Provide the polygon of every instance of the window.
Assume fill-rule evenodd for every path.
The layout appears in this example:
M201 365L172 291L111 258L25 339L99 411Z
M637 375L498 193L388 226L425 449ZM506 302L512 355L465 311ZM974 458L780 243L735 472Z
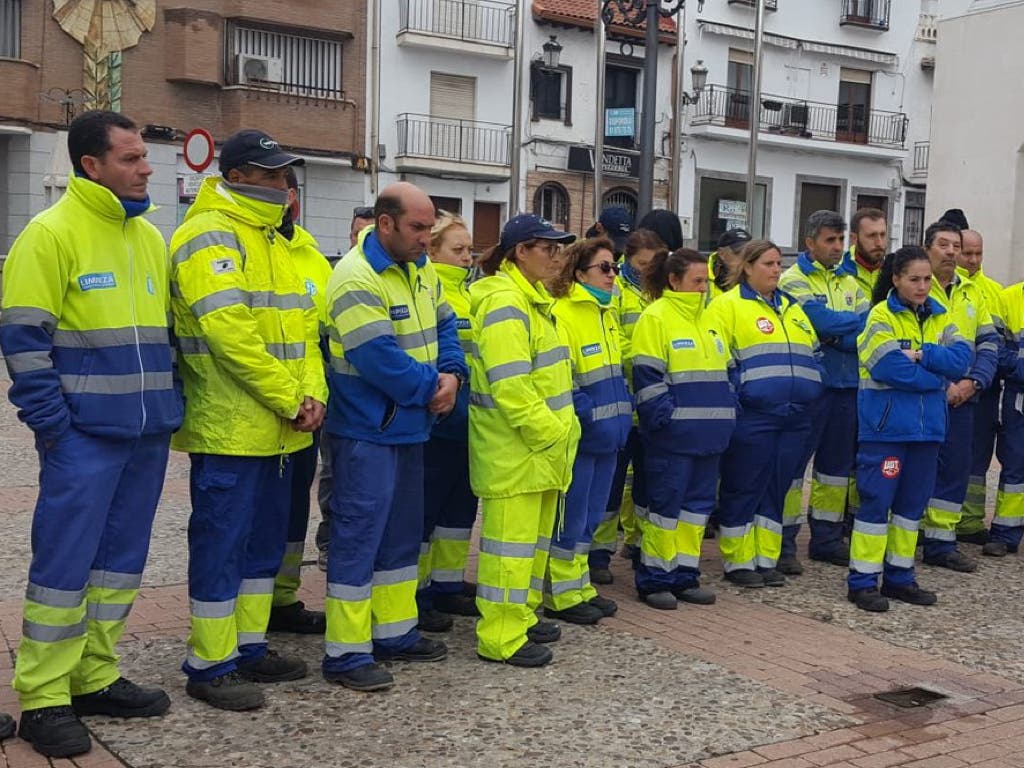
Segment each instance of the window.
M231 24L229 28L229 60L227 64L227 82L234 84L252 83L261 86L278 88L282 92L315 98L338 99L343 98L342 79L342 44L339 40L312 37L253 27Z
M865 144L868 140L868 130L870 118L871 88L872 72L846 68L841 68L837 110L836 141Z
M922 245L925 226L925 218L926 196L924 192L912 191L907 191L904 215L903 245Z
M604 195L602 206L604 208L616 206L625 208L635 220L638 204L638 197L634 190L627 187L618 187L610 190Z
M531 67L530 93L532 105L532 121L545 119L562 121L566 125L571 125L571 104L572 68L568 66L561 66L556 69L546 68L539 62L532 62Z
M569 223L569 195L563 186L554 182L544 182L536 191L534 195L533 208L534 213L550 221L557 226L567 230Z
M699 182L699 200L697 226L697 247L702 250L713 251L719 238L726 230L738 227L746 228L756 238L765 237L766 203L768 196L768 185L759 182L755 186L755 201L752 226L747 220L746 197L746 183L741 176L726 178L702 176Z
M0 57L13 58L20 58L21 12L21 0L0 0Z
M635 67L612 64L607 64L606 69L605 96L605 109L632 109L634 114L633 127L633 135L627 136L605 136L605 146L633 149L637 144L636 132L638 127L637 113L638 103L638 82L640 70Z
M749 52L730 48L727 74L728 100L726 107L726 125L730 127L746 128L749 124L750 106L750 96L752 92L753 70L753 55Z

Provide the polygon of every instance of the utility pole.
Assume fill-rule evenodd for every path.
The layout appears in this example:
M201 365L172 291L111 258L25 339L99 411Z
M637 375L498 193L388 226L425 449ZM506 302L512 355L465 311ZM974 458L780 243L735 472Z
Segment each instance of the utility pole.
M753 235L753 230L757 169L757 157L760 126L761 93L762 85L762 57L764 14L764 0L756 0L756 15L753 66L753 90L749 106L750 139L746 199L747 212L746 227Z
M596 111L596 124L594 148L594 181L593 218L595 222L599 219L603 204L603 164L605 129L605 71L606 49L606 29L603 12L604 0L597 0L597 16L595 24L596 59L596 82L597 86L596 95L597 106Z

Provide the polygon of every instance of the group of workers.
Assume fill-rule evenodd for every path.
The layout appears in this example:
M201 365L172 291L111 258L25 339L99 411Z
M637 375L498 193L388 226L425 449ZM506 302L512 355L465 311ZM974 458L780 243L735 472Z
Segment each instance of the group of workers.
M549 663L561 621L593 625L618 608L593 586L612 582L610 558L622 533L639 598L657 610L716 601L700 574L701 544L713 518L727 581L741 587L780 587L803 570L796 551L805 471L813 456L808 557L849 568L847 598L862 610L884 611L890 598L926 606L937 598L917 585L913 564L920 528L925 563L967 572L977 565L957 548L957 540L983 544L986 556L1017 552L1024 522L1024 286L1004 289L981 273L982 239L956 210L928 229L924 245L890 253L884 212L859 210L850 225L829 210L811 214L797 263L783 271L781 249L738 228L725 232L710 260L685 247L678 216L656 209L635 224L622 208L608 208L583 240L530 213L508 220L497 245L474 261L468 226L409 183L394 184L352 216L351 251L332 269L297 219L295 166L303 162L261 131L240 131L222 145L219 177L207 178L169 245L146 219L150 168L137 126L124 115L93 110L71 123L67 142L74 173L63 198L31 221L12 248L4 271L0 344L12 381L9 397L35 436L41 472L22 636L13 680L23 708L19 735L45 756L66 758L91 748L81 716L157 717L171 706L167 694L121 677L115 647L139 589L170 447L190 455L188 572L191 625L183 667L188 695L224 710L262 707L261 684L305 677L306 662L268 648L267 629L324 634L323 677L357 691L380 690L395 683L386 661L435 662L447 657L446 644L424 634L449 630L454 615L477 616L478 656L487 661L534 668ZM316 535L327 582L324 613L308 610L296 595L319 455L323 520ZM1002 465L995 519L985 532L985 476L995 447ZM478 583L466 583L465 568L479 514ZM3 718L0 738L14 733L14 719Z

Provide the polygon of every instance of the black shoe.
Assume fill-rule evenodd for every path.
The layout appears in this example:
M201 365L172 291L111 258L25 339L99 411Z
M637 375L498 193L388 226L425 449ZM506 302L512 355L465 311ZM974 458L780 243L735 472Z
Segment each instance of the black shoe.
M239 674L244 678L250 681L260 683L275 683L296 680L303 678L307 675L307 666L304 661L296 657L283 655L273 650L267 650L263 656L251 659L240 659L236 662Z
M427 632L437 633L448 632L453 628L454 622L451 617L435 609L429 609L419 614L418 620L417 629Z
M676 598L680 601L692 604L703 605L713 605L716 601L716 595L710 589L698 586L692 586L684 588L673 588L672 592Z
M849 554L848 550L838 550L825 554L809 555L810 559L813 561L826 563L841 567L849 567Z
M590 570L590 580L592 584L605 585L611 585L614 581L614 577L609 568L592 568Z
M725 580L736 586L747 588L761 588L765 586L765 582L761 573L747 569L726 572L724 575Z
M561 631L559 625L552 622L539 621L526 631L527 639L534 643L543 644L555 642L559 640L561 636Z
M804 568L795 555L781 555L778 561L776 568L779 572L785 575L800 575L804 573Z
M472 617L477 617L480 615L475 601L475 597L462 594L440 594L433 597L434 608L442 613Z
M259 708L265 705L265 698L258 686L242 677L236 669L226 674L207 681L188 681L186 685L186 693L193 698L204 701L216 708L231 711L245 711Z
M925 606L934 605L937 601L937 597L936 593L931 592L920 589L916 582L909 583L911 584L898 586L883 583L881 589L881 594L889 598L905 602L916 605Z
M772 587L781 587L786 585L786 578L781 572L774 568L767 568L765 569L759 569L758 572L762 577L765 586Z
M973 559L956 550L933 557L924 559L924 563L933 566L946 568L957 572L966 573L976 572L977 564Z
M988 543L990 539L989 531L982 529L978 531L970 533L957 533L956 538L958 542L980 545L984 545Z
M290 605L272 607L267 631L301 634L324 634L326 630L326 621L325 612L307 610L301 600Z
M621 546L620 555L623 559L631 560L635 562L640 556L640 546L631 544L625 543Z
M91 740L87 730L69 705L39 708L22 713L18 734L21 739L32 744L33 749L40 754L50 757L62 758L87 753L91 748Z
M595 624L604 616L600 609L585 603L580 603L563 610L557 610L545 607L544 612L545 617L553 619L558 619L570 623L582 625L590 625Z
M867 589L849 590L847 596L848 600L853 603L861 610L872 612L886 612L889 608L889 602L887 598L879 593L877 588L872 587Z
M589 600L587 604L600 610L604 617L609 617L614 616L617 611L617 603L610 599L598 596Z
M544 646L528 640L525 644L518 649L510 658L502 660L486 657L478 654L478 658L485 661L508 664L508 665L526 668L534 668L546 665L553 659L553 652Z
M14 735L17 725L15 720L10 714L4 713L0 713L0 740L6 739Z
M437 662L446 659L449 650L444 642L428 638L420 638L417 642L408 648L394 652L386 652L374 651L375 658L379 661Z
M1000 541L990 540L982 546L982 553L984 556L1000 558L1008 556L1008 547L1004 542Z
M323 572L327 572L328 548L318 549L317 565L318 569Z
M76 715L105 715L124 718L137 717L150 717L163 715L170 707L171 702L167 694L160 688L143 688L121 676L110 685L101 690L88 694L72 696L71 705Z
M652 593L644 594L640 594L640 599L649 606L657 610L677 610L678 599L669 591L665 590Z
M381 663L371 663L343 672L323 672L324 677L327 681L339 684L350 689L363 692L368 692L382 690L392 687L394 683L394 678L390 671Z

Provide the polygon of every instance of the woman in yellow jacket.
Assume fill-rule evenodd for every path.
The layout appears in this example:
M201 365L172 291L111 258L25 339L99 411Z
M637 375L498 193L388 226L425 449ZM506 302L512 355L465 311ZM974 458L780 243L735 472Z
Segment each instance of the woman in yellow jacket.
M618 324L612 297L617 269L611 240L596 238L575 243L565 251L563 271L552 292L559 297L552 310L567 340L573 372L573 402L583 432L573 467L573 479L566 498L565 514L552 535L544 599L546 616L578 624L592 624L617 612L615 601L599 596L591 584L588 555L594 531L604 516L619 451L623 448L632 425L632 405L623 373Z
M469 417L470 480L474 493L483 500L476 604L482 616L477 625L478 653L481 659L526 667L539 667L551 661L552 652L537 642L552 642L561 635L557 625L538 621L534 612L540 606L551 532L568 485L581 427L573 409L571 363L566 345L556 328L552 313L553 300L543 284L557 276L559 244L574 241L573 235L555 230L550 223L534 215L518 215L504 226L499 244L479 260L485 277L470 287L471 308L476 348L470 358L471 386Z

